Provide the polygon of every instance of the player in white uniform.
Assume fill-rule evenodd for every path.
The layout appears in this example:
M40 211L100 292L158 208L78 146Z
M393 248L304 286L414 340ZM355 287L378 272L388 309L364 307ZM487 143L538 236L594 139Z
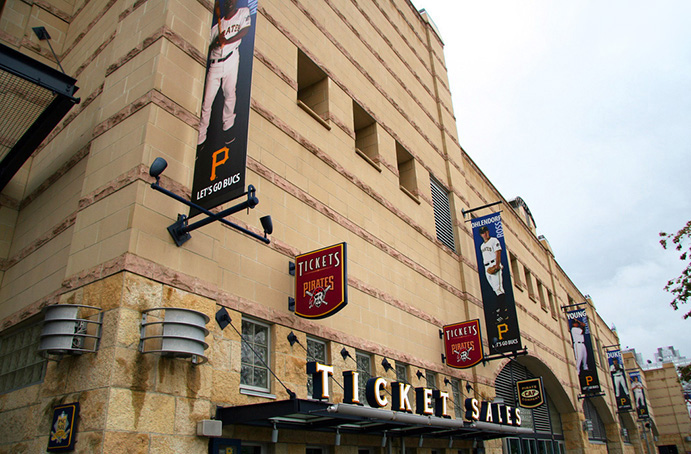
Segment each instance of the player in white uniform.
M615 390L616 395L620 399L628 394L628 390L626 382L624 375L624 370L619 361L616 357L612 359L612 365L610 365L610 371L612 374Z
M485 225L479 228L479 232L484 241L481 247L481 251L487 280L497 296L497 309L496 307L497 322L501 322L508 319L508 310L505 303L505 294L502 277L501 253L502 249L498 239L490 236L489 230Z
M632 381L631 388L633 392L636 405L639 409L645 407L645 403L643 395L643 385L637 376L632 376Z
M579 374L584 371L588 371L587 356L587 351L585 343L585 326L583 322L575 318L571 322L571 334L573 345L576 361L577 370Z
M212 104L220 87L223 91L225 100L222 115L223 121L224 139L226 144L232 142L233 138L229 136L229 130L234 125L235 119L236 88L239 63L239 48L242 38L249 32L251 24L250 9L245 7L237 8L237 0L221 0L223 11L220 4L216 3L216 12L219 20L211 27L211 41L209 55L209 66L207 74L199 127L198 146L205 142L211 114Z

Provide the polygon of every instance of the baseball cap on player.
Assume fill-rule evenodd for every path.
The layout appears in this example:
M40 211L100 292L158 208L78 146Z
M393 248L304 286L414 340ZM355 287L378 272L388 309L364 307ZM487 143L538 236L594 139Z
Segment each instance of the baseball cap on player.
M490 232L489 231L487 226L481 226L479 229L479 233L481 234L486 232Z

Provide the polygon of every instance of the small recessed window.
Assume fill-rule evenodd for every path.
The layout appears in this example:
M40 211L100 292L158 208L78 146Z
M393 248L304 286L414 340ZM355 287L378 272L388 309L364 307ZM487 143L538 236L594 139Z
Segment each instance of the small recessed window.
M396 144L397 168L399 175L399 185L402 190L415 200L417 200L418 189L417 186L416 171L415 160L411 153L407 150L398 142Z
M329 95L328 88L329 84L328 77L324 71L320 68L302 51L298 49L298 85L297 100L299 105L314 118L326 127L330 129L329 121Z
M356 153L364 159L371 165L381 172L379 150L378 146L377 125L376 121L357 103L353 100L353 121L355 136L355 147Z

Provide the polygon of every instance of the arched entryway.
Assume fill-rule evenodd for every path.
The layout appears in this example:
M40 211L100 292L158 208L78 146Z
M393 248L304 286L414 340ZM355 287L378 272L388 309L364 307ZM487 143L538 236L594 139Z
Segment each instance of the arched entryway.
M545 403L534 409L521 408L522 427L535 429L535 434L510 437L504 440L504 452L512 454L563 454L565 450L565 437L562 422L562 414L569 414L575 411L567 395L560 385L557 379L545 365L535 358L522 357L520 362L516 360L511 360L507 362L497 376L495 383L496 398L511 406L518 406L516 382L537 377L542 377Z

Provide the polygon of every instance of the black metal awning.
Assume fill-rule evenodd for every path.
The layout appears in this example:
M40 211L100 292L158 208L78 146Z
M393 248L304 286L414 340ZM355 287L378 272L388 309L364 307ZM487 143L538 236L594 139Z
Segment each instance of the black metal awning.
M475 422L406 413L342 403L336 404L316 400L293 399L231 407L217 407L216 419L221 420L223 425L244 425L296 430L349 433L353 434L386 436L390 438L421 436L432 438L485 440L504 437L514 434L532 434L534 430L524 428L481 422Z
M75 86L76 80L7 46L0 44L0 175L0 191L4 188L42 142L79 100L73 94L79 89Z

